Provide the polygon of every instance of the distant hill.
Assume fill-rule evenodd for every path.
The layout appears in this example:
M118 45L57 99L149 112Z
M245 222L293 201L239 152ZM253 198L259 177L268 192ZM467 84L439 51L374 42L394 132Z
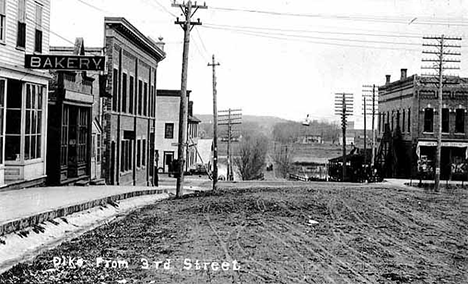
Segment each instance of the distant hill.
M243 115L241 120L248 122L256 122L260 124L263 124L267 125L271 124L273 125L277 123L291 121L277 117L271 116L263 116L247 115ZM200 119L203 123L211 123L213 118L213 114L195 114L196 117Z
M242 125L240 125L238 129L245 129L247 128L252 129L254 128L267 136L271 136L274 126L278 123L288 122L290 120L283 119L278 117L270 116L262 116L246 115L242 115ZM194 115L202 121L201 125L201 129L202 129L206 132L205 137L212 137L212 124L213 116L210 114L196 114Z

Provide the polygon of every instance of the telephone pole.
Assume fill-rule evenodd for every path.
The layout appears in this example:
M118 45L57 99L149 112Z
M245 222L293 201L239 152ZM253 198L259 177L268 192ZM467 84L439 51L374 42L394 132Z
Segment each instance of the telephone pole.
M223 125L227 126L227 143L228 141L227 150L227 180L233 180L232 157L232 153L231 144L233 140L233 131L232 129L233 125L241 124L242 115L241 113L241 109L230 109L226 110L220 111L220 120L219 125Z
M367 115L370 111L371 112L372 116L371 128L372 130L372 143L371 147L372 147L371 168L375 167L374 166L375 152L376 137L375 132L375 125L376 103L376 88L375 84L372 85L363 85L364 90L363 91L363 98L366 102L371 100L372 102L372 106L371 110L370 109L366 109L366 113ZM369 89L372 88L372 90ZM369 94L372 93L372 95Z
M367 132L367 114L366 110L367 106L366 101L366 97L363 97L363 107L364 125L364 164L366 167L366 171L367 169Z
M343 137L342 141L343 145L342 168L342 181L344 182L346 179L346 135L347 117L353 114L353 94L347 93L335 93L335 114L341 116L342 126L342 133Z
M216 66L217 66L221 65L219 63L215 63L215 57L213 54L212 59L212 63L207 65L212 67L213 79L212 78L213 84L213 178L213 190L216 190L217 183L218 177L218 154L217 143L218 135L217 128L218 124L217 103L217 91L216 84L217 86L216 75Z
M182 63L181 86L179 119L178 148L178 173L176 187L176 198L180 198L182 196L184 177L184 167L186 156L185 148L187 145L187 126L188 114L187 91L188 66L190 37L190 33L194 26L201 25L199 18L196 22L192 22L191 19L198 9L205 9L208 7L204 4L203 6L195 4L193 4L190 0L181 4L172 3L172 7L179 7L186 19L181 22L178 17L175 23L181 26L184 32L184 39Z
M437 49L430 51L423 51L423 54L428 54L435 55L436 59L423 59L422 62L432 62L433 66L423 66L422 69L434 69L436 72L437 84L438 88L438 119L436 120L437 138L437 143L435 159L434 188L435 191L439 191L440 183L441 160L442 128L442 117L444 74L443 74L445 70L452 70L461 69L458 67L452 67L444 66L448 63L460 63L460 60L451 58L447 58L447 56L460 56L461 53L448 50L450 48L461 48L461 45L451 45L446 43L449 41L461 40L461 37L449 37L443 35L435 37L423 37L424 40L432 40L437 42L435 43L423 44L424 47L431 47Z

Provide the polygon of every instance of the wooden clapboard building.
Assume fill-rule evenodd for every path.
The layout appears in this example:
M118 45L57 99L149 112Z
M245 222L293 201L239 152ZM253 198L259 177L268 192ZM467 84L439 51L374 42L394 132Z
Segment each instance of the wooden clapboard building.
M27 1L23 0L10 1L0 0L0 187L9 187L20 188L40 185L44 183L46 175L46 146L47 130L46 126L47 116L47 99L49 74L45 71L38 71L25 67L25 54L47 54L49 50L50 0Z

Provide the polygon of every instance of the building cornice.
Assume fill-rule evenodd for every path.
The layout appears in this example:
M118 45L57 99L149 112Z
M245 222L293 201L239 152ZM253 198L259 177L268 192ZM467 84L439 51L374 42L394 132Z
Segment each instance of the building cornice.
M158 89L157 92L157 97L181 97L180 90L172 90L162 89ZM189 99L191 91L191 90L187 90L187 96Z
M105 17L105 25L110 27L114 27L118 31L124 35L131 39L152 56L156 58L158 62L163 60L167 54L153 43L154 42L144 35L142 33L123 17Z

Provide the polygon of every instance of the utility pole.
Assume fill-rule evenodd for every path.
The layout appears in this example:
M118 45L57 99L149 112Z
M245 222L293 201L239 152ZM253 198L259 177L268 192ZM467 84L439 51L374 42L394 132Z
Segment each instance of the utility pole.
M367 107L366 102L366 97L363 97L363 104L364 128L364 165L367 166L367 132L367 127L366 123L367 119L366 108Z
M347 117L353 114L353 94L345 93L335 93L335 114L341 116L342 126L343 144L342 169L342 181L344 182L346 179L346 135Z
M435 191L439 191L440 183L441 161L442 131L442 114L443 100L444 70L452 70L459 69L459 67L449 67L444 65L447 63L460 63L460 60L451 58L447 58L447 56L460 56L462 53L449 51L448 48L461 48L461 45L453 45L447 44L447 41L461 40L461 37L447 37L442 35L437 37L423 37L424 40L435 40L437 44L423 44L424 47L431 47L437 49L434 51L423 51L423 54L429 54L436 55L436 59L423 59L422 62L432 62L433 66L423 66L422 69L434 69L436 72L438 91L438 119L436 120L437 138L437 143L435 159L434 188Z
M232 179L232 167L231 150L232 132L231 109L229 109L228 112L228 139L227 156L228 160L227 161L228 166L227 169L227 180L231 181Z
M219 63L215 63L215 57L213 54L212 59L212 63L207 65L212 67L213 79L212 78L213 84L213 178L213 190L216 190L217 183L218 177L218 154L217 143L218 135L217 128L218 124L217 103L217 91L216 84L217 86L216 75L216 66L217 66L221 65Z
M184 167L186 156L185 148L187 145L187 126L188 114L187 91L188 66L190 37L190 33L195 25L201 25L199 18L196 22L192 22L191 19L198 9L205 9L208 7L204 4L203 6L195 4L193 4L190 0L181 4L172 3L172 7L179 7L186 19L181 22L178 17L175 23L181 26L184 32L184 39L183 52L182 65L181 84L180 105L178 144L178 173L176 187L176 198L180 198L182 196L184 177Z
M233 125L241 124L241 120L242 116L240 109L230 109L226 110L220 111L220 120L219 125L223 125L227 126L227 143L228 141L227 150L227 180L233 180L232 157L232 153L231 144L233 140L233 133L232 129Z
M375 132L375 125L376 103L376 88L375 84L372 85L363 85L363 95L363 100L366 102L372 100L372 104L371 108L366 105L367 106L364 106L366 114L365 115L365 121L364 121L366 124L366 116L370 111L372 115L371 127L372 131L372 145L371 168L374 168L375 152L376 137Z
M371 168L372 170L374 166L375 152L375 144L376 140L375 129L375 91L375 84L373 84L372 93L372 153L371 164Z

